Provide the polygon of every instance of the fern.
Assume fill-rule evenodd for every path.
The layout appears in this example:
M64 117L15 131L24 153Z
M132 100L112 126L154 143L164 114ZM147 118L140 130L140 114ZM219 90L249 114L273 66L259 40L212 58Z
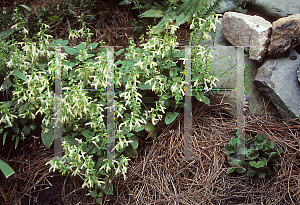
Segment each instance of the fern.
M156 7L149 10L140 15L140 17L152 17L156 18L163 17L157 25L153 33L157 34L163 31L164 26L168 23L169 20L176 21L176 26L179 26L189 20L190 23L191 18L194 14L200 17L204 18L209 15L216 9L217 9L222 1L223 0L215 0L217 1L211 3L206 0L187 0L181 5L176 6L177 2L174 5L174 0L171 4L170 2L172 1L168 0L165 5L163 9Z

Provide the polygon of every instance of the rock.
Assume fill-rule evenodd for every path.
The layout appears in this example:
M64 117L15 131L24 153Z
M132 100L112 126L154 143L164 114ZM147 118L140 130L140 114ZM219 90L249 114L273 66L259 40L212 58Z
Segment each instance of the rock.
M299 86L300 84L300 64L298 66L297 75Z
M234 12L226 12L223 16L222 24L221 29L224 36L232 45L239 46L254 46L250 53L250 59L255 60L261 63L264 57L267 52L267 48L269 43L269 36L270 38L272 24L268 21L261 17L257 16L252 16L240 13Z
M266 60L262 66L258 70L258 72L253 82L256 87L266 96L270 99L272 103L276 106L279 113L283 119L292 118L298 118L300 111L300 87L298 83L297 77L295 74L299 67L300 60L300 56L295 50L291 50L290 56L297 56L297 60L291 60L290 58L286 58L282 57L277 59L270 59Z
M220 4L219 8L216 11L216 13L222 14L228 11L234 11L237 6L237 4L232 0L223 0ZM215 1L217 0L212 0Z
M272 27L272 32L270 44L268 50L268 54L272 57L279 57L283 55L291 49L289 48L293 48L300 44L300 14L296 14L287 17L281 18L276 21L273 22Z
M254 7L254 9L269 16L276 18L286 17L286 16L300 13L300 5L299 0L283 0L285 1L279 0L251 0L249 4Z

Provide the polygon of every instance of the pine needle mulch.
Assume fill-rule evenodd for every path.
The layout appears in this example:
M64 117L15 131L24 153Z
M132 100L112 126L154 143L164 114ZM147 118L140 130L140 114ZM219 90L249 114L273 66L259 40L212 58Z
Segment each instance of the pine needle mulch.
M137 159L132 162L128 168L127 179L119 178L114 181L114 196L107 197L106 204L225 204L300 204L300 164L299 160L300 126L299 120L291 120L288 124L278 117L278 113L273 114L279 118L273 120L269 117L271 113L266 113L264 117L245 115L245 132L254 136L259 133L263 134L279 148L284 149L279 163L280 167L279 173L270 180L260 182L252 180L245 176L230 176L226 172L229 167L226 161L226 155L224 149L225 144L234 137L236 132L235 111L231 105L223 101L221 96L216 96L211 101L211 107L201 103L193 107L193 157L198 159L186 161L182 153L184 148L183 133L183 116L181 116L170 126L160 127L163 131L153 142L150 146L145 146L140 149Z

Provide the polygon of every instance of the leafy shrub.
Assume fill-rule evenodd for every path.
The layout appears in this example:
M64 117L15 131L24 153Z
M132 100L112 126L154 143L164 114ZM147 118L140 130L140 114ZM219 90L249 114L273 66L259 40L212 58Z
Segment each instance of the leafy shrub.
M240 139L236 138L231 139L225 147L225 151L227 155L227 159L231 167L227 171L228 174L235 172L239 174L245 174L249 177L256 178L264 178L268 175L274 175L278 173L278 168L276 164L280 157L279 153L283 153L281 149L276 149L274 143L266 139L264 135L260 134L256 134L255 138L247 137L245 141L245 148L241 143ZM245 155L250 159L246 161L237 159L237 154Z

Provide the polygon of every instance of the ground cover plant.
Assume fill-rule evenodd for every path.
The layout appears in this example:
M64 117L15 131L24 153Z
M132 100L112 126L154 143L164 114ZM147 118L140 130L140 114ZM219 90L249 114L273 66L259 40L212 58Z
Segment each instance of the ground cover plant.
M90 195L97 198L97 202L101 203L104 194L113 194L113 187L111 181L115 176L122 174L125 180L129 157L135 157L138 146L138 137L145 136L145 131L154 132L156 123L164 118L162 114L166 113L165 123L169 124L176 119L178 113L173 111L183 106L184 86L184 69L176 64L180 60L185 62L183 50L176 48L179 44L176 40L175 32L179 27L171 20L164 24L164 33L152 33L149 26L148 39L141 36L141 44L138 48L131 38L129 48L118 51L117 56L124 52L125 59L114 62L115 72L115 122L117 131L115 137L116 142L115 151L116 155L106 159L106 128L107 124L105 116L107 93L99 91L93 92L83 91L84 88L93 87L97 89L106 87L108 73L107 62L107 50L102 42L98 43L91 43L91 34L83 19L83 14L79 18L82 26L81 30L69 29L69 40L57 39L53 41L52 36L46 33L49 26L40 19L37 25L41 30L31 35L27 28L26 23L16 8L15 13L15 25L11 28L18 30L21 35L16 35L11 31L11 43L4 40L9 54L4 65L11 73L6 73L2 89L12 92L12 99L1 103L1 110L3 114L1 120L3 145L8 135L14 141L17 148L20 139L24 140L36 126L35 120L37 115L42 116L42 130L41 137L46 147L50 148L54 139L54 117L53 113L54 103L53 95L56 53L55 46L68 46L70 39L79 38L87 40L74 47L64 47L64 51L61 55L62 63L62 86L70 88L70 91L64 92L62 102L63 143L64 155L61 159L57 158L49 162L53 171L58 170L64 174L79 175L84 181L82 187L86 186L91 189ZM210 74L212 63L212 57L209 49L202 47L197 47L192 50L192 60L194 67L192 71L193 79L193 93L198 100L209 104L209 99L203 95L214 86L217 79ZM218 15L211 12L205 20L193 15L191 26L193 33L201 30L204 35L195 36L191 39L200 42L209 36L214 30ZM152 95L154 100L142 101L143 97ZM14 40L22 35L22 39ZM26 10L31 10L23 5ZM18 105L18 109L14 108Z

